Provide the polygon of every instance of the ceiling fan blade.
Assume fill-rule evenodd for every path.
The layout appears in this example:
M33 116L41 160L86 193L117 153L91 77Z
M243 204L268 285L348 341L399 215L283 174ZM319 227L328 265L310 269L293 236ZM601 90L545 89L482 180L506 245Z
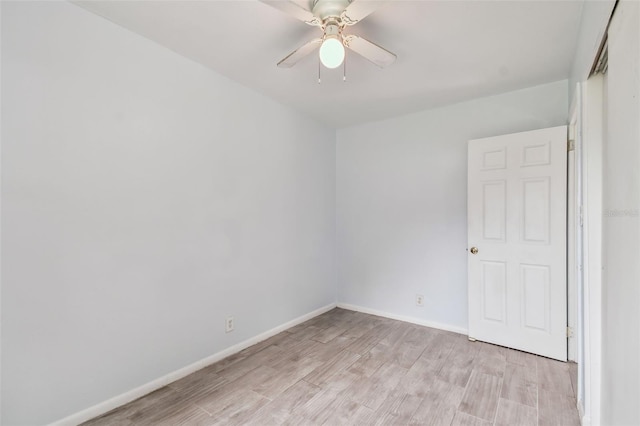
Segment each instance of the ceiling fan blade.
M322 42L322 39L318 38L310 41L291 53L277 64L278 67L283 68L290 68L294 66L297 62L310 53L319 47Z
M352 0L351 2L342 13L341 18L346 25L354 25L382 6L387 1L374 0L376 1L368 0Z
M388 66L396 60L397 56L391 52L381 47L374 43L356 35L348 35L344 37L343 42L345 46L357 53L381 68Z
M316 17L314 16L312 12L302 7L298 4L291 0L260 0L261 2L269 5L309 25L317 26L321 25L321 21Z

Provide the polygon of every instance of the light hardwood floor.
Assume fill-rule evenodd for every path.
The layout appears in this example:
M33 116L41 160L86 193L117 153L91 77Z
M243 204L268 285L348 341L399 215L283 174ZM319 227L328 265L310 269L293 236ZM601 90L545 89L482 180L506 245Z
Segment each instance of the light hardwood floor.
M212 425L216 424L287 425L396 425L409 424L432 425L580 425L575 400L574 364L564 363L485 343L468 341L466 336L341 309L334 310L301 324L128 404L90 421L84 425Z

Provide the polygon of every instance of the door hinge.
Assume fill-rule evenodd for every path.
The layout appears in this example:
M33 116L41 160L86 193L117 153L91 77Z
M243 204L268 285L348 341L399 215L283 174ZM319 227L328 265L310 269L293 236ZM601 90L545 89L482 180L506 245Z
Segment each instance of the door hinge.
M575 141L572 139L568 139L567 142L567 152L570 152L575 150Z
M566 337L569 338L573 338L574 336L574 331L572 327L567 326L566 329Z

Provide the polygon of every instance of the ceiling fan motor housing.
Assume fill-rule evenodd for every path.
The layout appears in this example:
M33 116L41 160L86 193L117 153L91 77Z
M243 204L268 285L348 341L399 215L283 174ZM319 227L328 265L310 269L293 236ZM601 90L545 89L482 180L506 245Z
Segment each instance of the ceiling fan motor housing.
M340 16L350 3L350 0L316 0L313 7L312 11L314 15L322 20L324 24L328 18L335 18L336 21L340 21Z

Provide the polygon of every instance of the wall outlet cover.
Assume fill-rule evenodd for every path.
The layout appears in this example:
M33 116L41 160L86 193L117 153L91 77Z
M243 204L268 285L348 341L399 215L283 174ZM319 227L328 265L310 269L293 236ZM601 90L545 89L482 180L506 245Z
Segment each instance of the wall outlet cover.
M232 317L228 317L226 318L225 327L225 332L228 333L233 331L234 329L234 318Z

